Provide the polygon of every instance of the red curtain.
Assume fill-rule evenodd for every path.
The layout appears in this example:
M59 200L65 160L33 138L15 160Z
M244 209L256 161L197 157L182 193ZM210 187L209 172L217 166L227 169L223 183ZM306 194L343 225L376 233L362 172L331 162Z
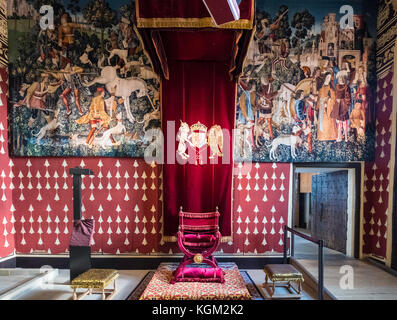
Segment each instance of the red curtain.
M160 33L166 55L168 60L189 61L228 61L230 66L230 62L234 56L232 56L232 52L233 48L236 44L236 37L239 32L234 30L220 30L209 30L174 32L176 31L160 31Z
M162 124L165 137L165 147L166 155L163 178L164 206L164 241L173 241L178 228L178 212L182 205L184 211L203 212L213 211L217 206L220 213L220 231L224 237L231 237L232 220L233 143L232 138L235 121L236 89L236 80L239 76L252 34L255 17L255 0L242 0L240 4L240 19L223 25L218 28L213 22L202 0L136 0L136 8L137 26L146 50L151 58L155 72L162 75L161 97L162 105ZM190 127L199 122L209 129L218 124L226 133L223 138L223 154L221 158L215 157L219 163L213 164L209 158L210 152L208 147L205 153L199 153L200 159L205 155L205 164L195 164L195 161L180 165L177 160L182 158L176 152L178 145L175 137L182 121ZM187 144L188 148L189 160L197 158L198 149Z
M170 79L162 82L163 131L165 135L165 143L164 188L164 233L165 239L176 234L178 227L178 213L181 205L184 211L203 212L213 211L217 205L220 213L220 229L222 236L230 237L232 225L232 183L233 175L232 132L235 120L236 83L230 80L228 74L230 66L230 61L177 61L169 60ZM214 125L218 125L227 130L230 135L224 135L223 148L223 157L218 159L218 164L211 164L209 147L201 156L205 157L207 164L197 164L193 163L179 164L180 156L176 152L178 145L176 137L181 121L186 122L190 127L198 121L209 129ZM189 146L187 152L189 156L197 159L197 150ZM175 129L171 127L175 121ZM175 159L175 165L171 163ZM226 165L221 161L227 161ZM174 146L170 143L174 141Z

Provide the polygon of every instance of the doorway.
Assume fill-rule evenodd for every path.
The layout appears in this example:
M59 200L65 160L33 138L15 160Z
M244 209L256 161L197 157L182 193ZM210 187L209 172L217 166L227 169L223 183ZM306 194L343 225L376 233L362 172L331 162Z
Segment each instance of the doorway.
M344 254L349 257L359 258L360 250L360 225L361 181L361 163L309 164L304 164L294 164L293 173L293 203L292 226L307 234L324 241L326 247Z

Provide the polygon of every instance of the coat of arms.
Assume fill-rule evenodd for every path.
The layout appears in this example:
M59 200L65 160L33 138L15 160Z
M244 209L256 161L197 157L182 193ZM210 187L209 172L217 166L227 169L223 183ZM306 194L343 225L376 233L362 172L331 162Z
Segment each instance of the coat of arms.
M196 158L195 163L198 164L198 163L203 164L202 158L200 155L202 151L207 149L201 149L205 146L209 145L211 152L209 159L212 159L216 157L222 157L223 139L223 135L221 127L217 125L212 126L208 132L207 126L199 122L195 123L189 128L187 123L182 121L177 135L177 138L179 141L177 152L183 159L188 159L190 155L186 153L188 144L195 149Z
M190 128L192 137L192 143L195 147L199 149L205 145L207 144L207 127L199 122L195 123L197 124L193 124Z

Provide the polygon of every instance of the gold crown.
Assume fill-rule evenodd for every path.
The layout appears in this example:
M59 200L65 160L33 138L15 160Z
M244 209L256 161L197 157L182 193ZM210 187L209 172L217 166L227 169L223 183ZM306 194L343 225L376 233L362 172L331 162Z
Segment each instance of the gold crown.
M203 124L202 124L199 122L198 122L194 124L190 127L191 132L192 131L201 131L205 132L207 131L207 127Z

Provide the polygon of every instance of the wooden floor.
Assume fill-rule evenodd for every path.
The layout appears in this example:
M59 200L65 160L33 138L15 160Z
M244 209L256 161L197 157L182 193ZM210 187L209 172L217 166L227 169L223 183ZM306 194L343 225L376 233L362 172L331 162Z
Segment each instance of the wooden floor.
M397 277L391 274L367 261L350 258L341 253L325 248L324 253L324 285L336 299L341 300L397 300ZM295 259L311 274L317 279L318 273L317 250L317 245L311 243L298 237L295 237ZM353 275L353 289L343 289L340 284L343 275L340 271L343 266L348 266L352 267Z

